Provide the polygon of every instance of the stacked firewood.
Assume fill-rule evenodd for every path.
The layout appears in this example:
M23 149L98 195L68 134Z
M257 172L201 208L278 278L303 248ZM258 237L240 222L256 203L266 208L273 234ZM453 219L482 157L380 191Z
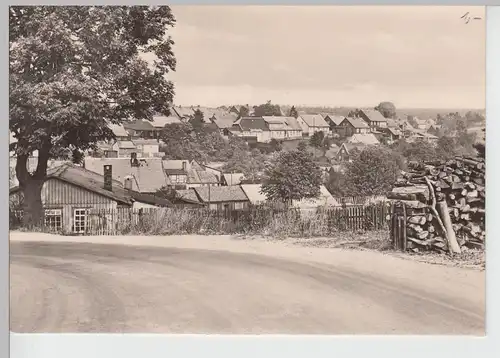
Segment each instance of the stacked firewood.
M484 249L485 239L485 163L483 159L467 157L457 157L446 162L408 163L409 171L403 173L402 177L396 182L392 191L387 195L389 199L404 202L406 209L406 234L407 248L414 251L430 250L447 251L458 253L465 249L475 248Z

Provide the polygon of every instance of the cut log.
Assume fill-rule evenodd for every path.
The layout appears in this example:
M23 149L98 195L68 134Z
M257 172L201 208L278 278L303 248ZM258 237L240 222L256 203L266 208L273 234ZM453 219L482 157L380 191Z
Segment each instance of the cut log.
M437 208L441 216L442 221L446 231L449 246L453 253L461 253L460 246L459 246L456 238L455 233L452 227L451 219L449 214L447 205L446 201L441 201L437 203Z
M412 216L408 217L408 223L412 224L423 225L426 223L426 219L425 216L421 215L423 216Z
M478 196L478 192L477 190L473 190L469 192L466 195L467 198L477 198Z

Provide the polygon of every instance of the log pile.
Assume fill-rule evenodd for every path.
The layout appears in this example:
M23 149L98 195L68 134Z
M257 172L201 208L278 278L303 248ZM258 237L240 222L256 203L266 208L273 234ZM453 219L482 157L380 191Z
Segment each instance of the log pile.
M397 180L392 191L387 195L388 199L406 203L407 219L406 230L407 248L413 251L423 251L427 250L446 251L457 253L471 248L484 249L485 239L485 163L483 159L467 157L457 157L445 162L408 163L409 171L403 173L402 177Z

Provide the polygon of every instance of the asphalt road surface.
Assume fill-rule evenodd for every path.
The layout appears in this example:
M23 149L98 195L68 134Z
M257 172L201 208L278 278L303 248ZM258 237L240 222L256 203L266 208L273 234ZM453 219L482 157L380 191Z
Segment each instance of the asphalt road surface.
M159 239L137 238L132 245L117 244L118 239L106 238L96 242L60 242L69 238L31 241L25 234L22 240L11 239L11 330L15 332L36 332L59 333L63 332L188 333L283 334L485 334L485 307L484 272L437 266L398 259L376 253L282 247L278 245L238 242L231 243L229 239L177 238Z

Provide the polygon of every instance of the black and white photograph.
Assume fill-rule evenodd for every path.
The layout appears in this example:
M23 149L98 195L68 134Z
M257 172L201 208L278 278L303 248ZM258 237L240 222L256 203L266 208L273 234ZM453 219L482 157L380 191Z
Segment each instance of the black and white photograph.
M484 6L328 6L240 5L34 6L9 6L9 179L10 331L17 333L121 333L285 335L486 335L486 161L486 12Z

